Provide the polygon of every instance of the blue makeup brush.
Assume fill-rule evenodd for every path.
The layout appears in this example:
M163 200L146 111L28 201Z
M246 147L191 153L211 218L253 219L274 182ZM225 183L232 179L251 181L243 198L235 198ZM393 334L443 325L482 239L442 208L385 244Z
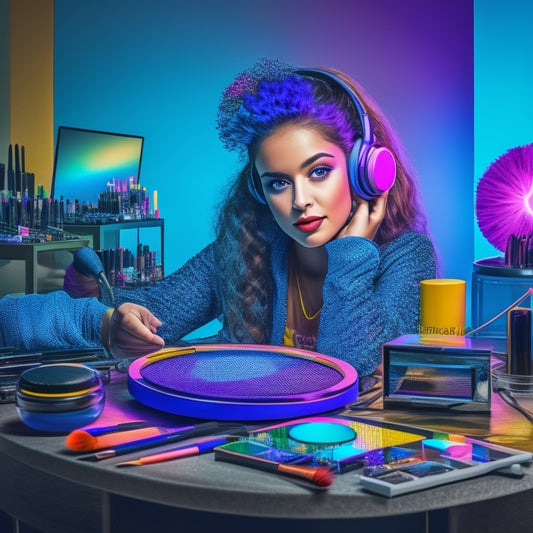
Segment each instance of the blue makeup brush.
M114 448L100 451L88 456L79 457L80 460L91 461L97 461L138 451L174 442L178 442L192 437L210 434L221 430L221 424L217 422L206 422L189 428L170 433L158 435L137 440L127 443L116 445Z

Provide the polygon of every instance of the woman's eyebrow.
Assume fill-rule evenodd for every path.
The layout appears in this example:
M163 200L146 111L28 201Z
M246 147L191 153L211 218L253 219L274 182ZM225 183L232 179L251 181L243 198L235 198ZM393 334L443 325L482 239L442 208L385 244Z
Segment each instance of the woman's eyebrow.
M331 154L324 152L320 152L322 153L318 153L313 156L309 158L300 165L300 168L303 169L310 165L322 157L325 157L334 158L335 156Z
M331 154L324 152L315 154L306 160L300 165L300 169L303 169L314 163L317 160L323 157L335 158L335 156ZM261 173L260 178L269 177L273 177L277 178L284 177L290 177L286 174L281 172L267 172Z

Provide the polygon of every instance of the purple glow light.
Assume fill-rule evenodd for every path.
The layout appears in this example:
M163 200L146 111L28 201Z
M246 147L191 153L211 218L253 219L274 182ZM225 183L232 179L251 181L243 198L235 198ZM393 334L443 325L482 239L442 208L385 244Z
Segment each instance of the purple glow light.
M528 193L524 198L524 203L525 207L531 215L532 217L533 215L533 201L532 197L533 191L533 184L532 186Z
M533 144L513 148L495 160L489 167L478 183L476 198L476 214L479 227L485 238L497 249L504 252L510 235L522 236L531 234L533 230L533 201L531 197L533 192Z

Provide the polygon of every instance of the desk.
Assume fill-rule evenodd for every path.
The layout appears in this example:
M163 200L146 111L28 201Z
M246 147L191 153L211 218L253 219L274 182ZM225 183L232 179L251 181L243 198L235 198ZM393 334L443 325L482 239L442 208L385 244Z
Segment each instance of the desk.
M520 524L522 531L532 531L533 521L528 502L533 494L533 467L525 466L523 479L514 479L493 474L390 499L364 492L358 484L356 471L337 476L329 491L311 491L276 475L222 462L215 462L212 454L141 467L115 468L114 463L126 460L126 456L93 463L80 461L64 447L64 436L47 436L25 427L20 421L13 404L2 404L0 408L0 509L26 523L43 531L63 533L132 532L138 533L162 531L205 532L214 526L220 531L248 528L255 533L291 531L353 533L357 531L434 532L514 531L512 524ZM354 415L464 433L530 451L533 447L533 425L495 396L493 415L439 415L415 412L383 411L377 406ZM178 425L184 421L173 415L160 413L139 404L128 394L125 374L113 373L111 381L106 387L106 406L98 424L105 425L116 418L119 411L131 418L142 418L161 425Z

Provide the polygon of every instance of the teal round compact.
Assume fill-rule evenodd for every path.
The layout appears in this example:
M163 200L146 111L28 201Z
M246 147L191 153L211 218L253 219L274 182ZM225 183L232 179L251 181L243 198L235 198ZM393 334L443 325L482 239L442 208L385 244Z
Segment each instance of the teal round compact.
M105 392L100 375L97 370L78 363L44 364L27 370L18 377L15 403L18 413L22 421L29 427L42 431L60 433L66 433L93 422L102 412L105 402Z
M348 425L340 423L326 422L319 422L317 421L298 424L289 428L288 432L288 436L292 439L302 443L318 445L334 446L346 443L354 440L357 435L354 429Z

